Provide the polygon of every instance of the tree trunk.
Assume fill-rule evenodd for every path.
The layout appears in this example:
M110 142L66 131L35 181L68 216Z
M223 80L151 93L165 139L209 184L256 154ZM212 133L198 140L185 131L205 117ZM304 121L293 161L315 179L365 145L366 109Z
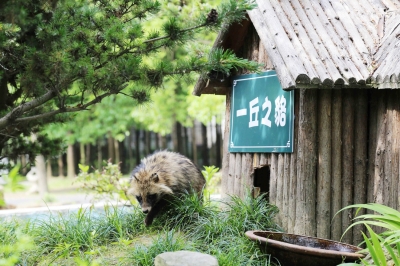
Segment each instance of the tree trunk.
M127 150L128 154L129 166L130 170L134 168L135 163L133 163L133 152L132 147L134 146L133 135L134 131L135 130L131 129L131 133L127 139L127 143L128 147Z
M57 159L58 167L58 176L62 178L65 178L64 173L64 167L63 156L64 155L60 154Z
M115 161L115 149L113 137L112 138L111 132L108 132L108 159L112 162L114 163Z
M97 141L97 168L100 170L102 167L102 162L103 158L102 157L102 152L101 141L99 138Z
M84 165L86 161L85 150L85 145L83 143L79 143L80 157L79 162Z
M89 143L85 145L86 149L85 147L85 156L86 160L85 161L85 165L91 166L90 165L90 163L91 159L90 161L91 151L91 144Z
M146 156L150 154L151 152L151 132L146 130L145 133L145 150Z
M76 174L75 167L75 160L74 149L73 144L69 144L67 150L67 174L68 178L74 178Z
M166 136L164 136L159 133L158 135L160 146L159 148L162 150L168 149L167 148L167 143Z
M190 157L188 146L189 148L189 144L188 131L187 127L182 127L182 131L184 136L183 137L182 145L183 153L185 156Z
M216 124L216 141L215 145L216 153L216 166L220 168L221 168L222 164L222 155L221 157L222 151L222 137L221 126L220 124Z
M192 159L195 164L198 165L197 150L197 145L196 132L196 128L195 121L193 121L193 127L191 131L192 135Z
M46 170L46 164L45 159L43 155L37 155L35 160L36 162L37 173L38 181L38 186L39 194L42 196L48 193L47 175Z
M137 129L135 131L135 143L136 145L135 150L136 164L139 164L141 159L140 154L140 131L141 130Z
M121 162L120 159L120 155L119 142L118 140L114 138L114 145L115 159L115 163L118 164Z
M48 158L46 162L46 166L47 178L51 178L52 176L52 169L51 162L51 158Z
M208 144L207 132L207 128L206 125L205 125L201 123L202 141L202 157L203 165L208 166L209 164Z

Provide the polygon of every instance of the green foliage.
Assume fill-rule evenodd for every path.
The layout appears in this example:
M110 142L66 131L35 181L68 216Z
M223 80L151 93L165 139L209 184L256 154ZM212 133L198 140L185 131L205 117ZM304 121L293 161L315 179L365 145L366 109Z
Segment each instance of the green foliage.
M13 266L17 264L20 260L22 253L28 250L33 249L33 244L32 238L27 235L17 232L15 236L16 238L15 242L11 244L0 244L0 265L3 266Z
M5 181L6 183L4 187L8 189L13 192L17 191L22 190L25 188L20 182L26 179L21 175L19 174L20 166L21 165L16 165L15 167L11 169L9 173L5 177Z
M0 266L11 266L15 265L19 262L25 251L33 249L33 239L28 233L29 224L23 223L18 220L0 220Z
M115 259L122 265L153 265L155 257L159 254L166 251L189 250L197 251L214 255L218 260L220 265L270 265L269 257L261 252L256 243L246 238L243 233L248 230L282 230L272 221L279 209L267 202L265 194L254 199L248 195L244 199L234 196L223 202L216 202L195 193L188 193L175 198L170 202L172 206L158 216L150 227L144 227L144 213L136 205L126 209L119 206L105 206L103 210L90 208L68 213L50 213L48 217L35 220L25 224L16 221L0 223L0 246L13 246L19 243L16 236L20 230L33 241L34 248L18 253L13 253L23 265L66 265L66 261L73 261L71 265L115 265ZM107 195L114 193L109 184L120 184L120 174L118 166L106 163L101 173L96 170L90 174L88 166L80 165L81 174L78 178L81 182L86 183L86 189L93 188L96 195ZM102 258L103 250L114 246L128 253L118 258L118 254L111 264L106 264ZM211 166L203 170L206 179L212 180L219 169ZM0 247L0 255L7 259L11 257L11 253L2 252ZM137 240L142 236L146 241Z
M135 261L134 265L143 266L153 266L155 257L160 254L164 252L170 252L182 250L192 250L191 243L185 239L182 235L173 230L163 232L157 237L153 240L151 245L147 246L142 244L136 244L133 252L128 259Z
M162 57L160 53L179 53L183 45L195 40L201 30L219 30L234 22L245 19L246 10L255 7L252 1L238 1L230 0L214 10L184 11L182 16L176 15L179 5L162 10L160 2L150 0L130 1L122 0L110 1L76 0L56 1L40 0L36 1L7 0L0 2L0 51L2 55L0 69L0 156L15 157L29 149L29 144L18 150L14 148L33 132L38 132L44 124L65 122L71 118L70 113L85 111L112 95L124 95L130 97L132 108L149 100L151 92L163 87L164 81L172 77L180 78L194 72L204 76L211 70L229 75L230 71L239 68L246 68L252 71L257 70L257 64L238 58L230 51L217 50L201 54L179 56L167 59ZM119 120L114 117L127 118L114 104L115 114L97 116L102 119L113 118L110 122L103 123L113 132L112 123ZM88 132L83 131L81 143L92 142L97 130L93 123ZM118 126L115 135L126 133L126 124L133 123L129 119L123 123L124 129ZM91 115L84 116L81 123L98 119ZM73 134L76 127L66 126L71 132L71 138L79 139ZM44 153L38 150L31 150L32 154L39 152ZM40 145L43 150L48 145ZM59 131L57 135L66 136ZM105 131L99 130L99 134Z
M369 204L357 204L348 206L342 209L343 210L357 207L356 216L361 209L366 209L375 212L374 214L366 214L360 215L355 218L356 221L346 230L344 234L355 225L363 225L368 229L369 237L363 232L362 233L367 248L363 251L370 255L374 265L387 265L388 261L392 261L390 265L400 266L400 212L387 206L375 203L371 203ZM382 233L378 234L370 226L376 226L385 229ZM361 265L371 265L371 261L366 259L361 259ZM340 265L358 265L348 263Z
M203 166L204 170L201 171L206 181L206 186L203 192L203 193L205 197L209 197L210 195L215 193L218 189L221 180L221 176L222 175L218 174L219 168L214 166Z
M96 197L107 197L111 199L115 199L114 195L117 194L119 197L119 199L128 200L127 191L129 187L128 180L126 179L122 179L122 174L119 165L113 164L110 162L103 162L103 170L94 169L94 172L89 173L89 166L87 166L80 164L79 165L80 172L75 182L82 185L82 189L88 193L94 193Z

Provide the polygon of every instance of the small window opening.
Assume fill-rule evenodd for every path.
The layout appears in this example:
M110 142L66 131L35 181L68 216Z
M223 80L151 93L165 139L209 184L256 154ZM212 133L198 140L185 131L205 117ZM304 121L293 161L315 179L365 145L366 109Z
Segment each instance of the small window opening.
M270 167L269 165L266 165L259 167L254 170L254 191L253 196L256 197L259 195L264 193L269 193L270 175ZM267 195L267 201L269 198L268 194Z

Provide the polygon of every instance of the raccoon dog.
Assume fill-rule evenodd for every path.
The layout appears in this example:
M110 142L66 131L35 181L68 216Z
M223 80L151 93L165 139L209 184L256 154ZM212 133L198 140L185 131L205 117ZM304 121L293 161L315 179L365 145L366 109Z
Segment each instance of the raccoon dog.
M131 176L130 187L127 194L136 197L144 213L147 213L145 220L145 226L150 225L157 214L165 207L172 196L184 193L190 193L195 192L200 195L205 183L205 179L199 169L186 157L178 153L166 151L159 151L143 159L140 164L133 171Z

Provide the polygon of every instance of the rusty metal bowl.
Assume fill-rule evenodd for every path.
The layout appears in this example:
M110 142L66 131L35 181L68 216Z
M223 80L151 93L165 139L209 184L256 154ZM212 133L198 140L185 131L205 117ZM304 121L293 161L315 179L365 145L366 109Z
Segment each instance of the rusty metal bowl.
M294 234L281 233L268 231L248 231L244 234L250 239L257 242L262 250L278 260L281 266L322 266L335 266L344 262L354 262L359 260L364 257L364 254L356 253L362 250L359 247L331 240Z

